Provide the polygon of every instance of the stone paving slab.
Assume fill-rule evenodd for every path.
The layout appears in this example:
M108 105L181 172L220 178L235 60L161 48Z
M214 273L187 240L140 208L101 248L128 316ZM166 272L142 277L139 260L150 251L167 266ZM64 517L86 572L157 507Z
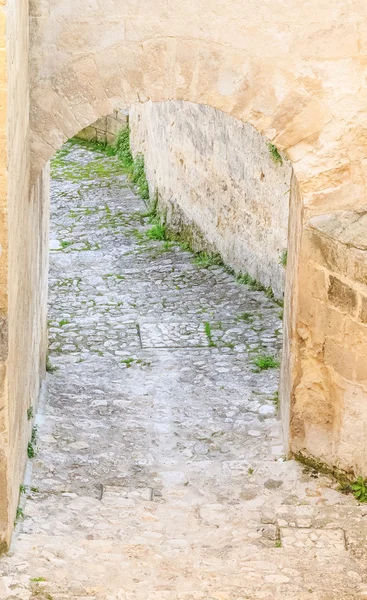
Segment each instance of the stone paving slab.
M116 158L70 143L53 165L50 294L49 298L50 360L57 370L47 376L47 389L37 415L38 448L21 502L25 514L17 526L11 551L0 560L0 598L11 600L358 600L367 597L367 508L337 490L337 482L285 458L278 414L278 369L258 370L254 359L263 354L279 359L281 338L280 308L267 297L240 284L219 265L206 269L194 264L192 255L179 247L148 239L145 204L132 192Z

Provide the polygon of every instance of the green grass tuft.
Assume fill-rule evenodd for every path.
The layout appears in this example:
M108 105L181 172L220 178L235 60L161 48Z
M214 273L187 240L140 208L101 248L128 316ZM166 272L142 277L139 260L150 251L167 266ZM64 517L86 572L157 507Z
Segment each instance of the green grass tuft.
M268 146L271 156L272 159L274 163L282 165L283 164L283 160L278 150L274 144L269 143Z
M134 158L131 151L130 142L130 128L128 126L120 130L116 137L115 145L114 147L117 155L121 162L123 168L127 173L130 180L135 184L142 199L149 200L149 187L145 172L144 158L140 153Z
M243 321L247 323L249 323L253 321L253 316L248 312L244 312L236 317L236 320L239 321Z
M50 373L54 373L57 369L57 367L53 365L52 364L48 355L46 358L46 372Z
M209 322L204 322L204 327L205 333L207 337L209 343L209 347L215 347L216 345L213 340L212 337L212 333L211 326Z
M236 277L238 283L248 285L252 291L260 291L264 292L267 297L272 300L276 300L275 299L274 293L271 287L267 287L262 284L248 273L239 273Z
M36 444L37 442L38 431L38 427L37 426L33 426L31 436L31 440L32 444Z
M131 357L127 358L120 361L121 363L126 365L126 368L130 368L134 362L135 359Z
M144 157L140 154L135 157L133 164L133 167L131 177L132 182L137 186L139 194L143 200L149 200L149 188L148 183L146 177L144 163Z
M18 506L16 512L15 522L16 522L20 519L24 519L24 513L23 509Z
M223 262L221 256L218 254L210 254L206 252L198 252L193 259L193 263L200 267L204 268L208 268L211 266L222 266Z
M125 168L130 168L133 164L133 157L130 148L130 130L128 126L119 131L116 137L115 142L115 146L116 153Z
M253 360L253 364L257 367L259 371L266 370L272 368L277 368L280 366L280 362L274 356L268 355L259 355Z
M281 253L279 259L279 264L283 266L284 267L286 267L287 263L287 253L288 253L287 249L284 249Z
M31 441L28 443L27 450L27 454L29 459L33 459L36 455L36 450L34 446Z
M355 483L351 485L352 492L355 497L359 502L363 503L367 502L367 479L364 479L361 475L355 482Z
M166 241L167 238L166 229L165 225L157 221L153 225L146 233L146 236L150 239L164 241Z

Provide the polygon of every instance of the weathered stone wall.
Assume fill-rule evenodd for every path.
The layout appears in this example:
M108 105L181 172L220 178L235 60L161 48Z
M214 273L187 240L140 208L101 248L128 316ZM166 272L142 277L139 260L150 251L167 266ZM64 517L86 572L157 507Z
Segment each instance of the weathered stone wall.
M31 194L29 190L30 157L29 146L29 87L28 64L29 49L28 30L28 0L9 0L0 10L3 61L0 75L2 99L1 121L2 151L0 155L1 166L0 179L2 204L1 211L0 300L0 548L4 549L9 542L19 497L19 486L22 481L27 457L27 445L30 438L32 423L27 417L27 409L36 404L45 364L46 333L47 253L48 201L48 173L47 166L39 176Z
M0 285L0 552L6 547L8 537L9 499L8 456L8 435L9 424L7 398L7 341L8 319L8 295L7 291L8 271L8 225L7 220L8 178L7 149L8 145L6 100L7 96L7 72L6 63L1 65L0 76L0 91L4 106L0 112L0 126L1 146L2 150L0 154ZM6 57L6 11L4 5L0 5L0 44L1 54Z
M173 231L190 232L195 248L199 250L207 249L220 253L225 263L232 267L238 272L247 272L266 286L271 286L277 296L282 297L284 289L285 268L280 264L281 255L287 248L289 202L291 167L286 159L282 164L273 160L266 140L254 128L210 107L190 103L172 102L135 104L131 107L129 115L131 147L134 153L142 153L145 158L146 172L152 197L158 194L160 209L166 214L167 224Z
M299 371L291 422L292 444L293 451L318 457L323 461L355 474L367 473L367 451L366 438L367 416L367 278L367 210L344 211L312 218L304 234L303 250L300 263L299 285L301 310L298 331L298 340L300 351Z
M127 111L118 110L116 109L112 114L98 119L97 121L77 133L76 137L84 140L101 142L105 144L113 144L117 133L122 127L126 126L128 117L127 115Z

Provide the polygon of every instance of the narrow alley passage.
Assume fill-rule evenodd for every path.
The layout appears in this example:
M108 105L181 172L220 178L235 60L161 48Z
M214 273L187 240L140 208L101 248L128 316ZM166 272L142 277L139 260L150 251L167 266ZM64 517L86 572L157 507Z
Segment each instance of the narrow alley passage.
M266 296L241 284L220 265L204 266L179 245L153 239L144 203L131 189L116 157L69 142L53 161L51 254L49 312L50 362L45 395L37 417L37 452L25 493L11 552L0 560L0 597L26 599L192 600L305 599L321 600L367 598L362 541L366 531L367 508L337 490L337 483L294 462L285 460L277 409L278 368L261 368L264 357L278 358L281 344L281 308Z

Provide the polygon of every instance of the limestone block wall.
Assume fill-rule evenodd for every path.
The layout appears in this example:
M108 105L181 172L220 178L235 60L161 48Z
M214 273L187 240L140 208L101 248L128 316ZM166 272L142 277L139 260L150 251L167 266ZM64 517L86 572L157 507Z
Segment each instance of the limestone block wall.
M176 101L159 103L146 102L133 105L129 112L130 137L133 153L144 153L147 178L152 198L157 194L160 210L166 214L167 224L171 229L189 235L195 248L199 250L209 250L220 253L224 261L238 272L247 272L266 286L271 286L278 297L282 297L284 289L285 269L280 263L281 257L287 248L288 224L291 166L283 157L282 163L274 161L267 140L251 126L208 106Z
M8 229L7 208L8 186L7 155L8 138L7 131L7 110L2 109L0 113L0 141L2 150L0 154L0 552L6 548L8 531L9 494L8 483L8 417L7 394L7 342L8 320L8 297L7 292L8 270ZM6 47L7 43L6 32L6 11L4 5L0 5L0 47L2 56L6 56ZM8 83L6 64L1 63L0 72L0 95L6 102Z
M128 114L127 111L115 109L112 114L98 119L97 121L78 132L76 136L77 138L91 141L96 141L113 145L117 133L122 127L126 126L128 118Z
M355 475L366 474L367 456L366 436L367 432L367 254L367 210L339 211L333 214L318 216L311 219L303 235L303 248L300 261L299 288L301 311L297 332L300 355L291 424L292 450L315 456L325 462Z
M19 487L22 482L27 458L27 445L31 435L32 423L28 418L27 409L36 404L45 367L46 337L47 258L48 228L48 167L37 177L35 186L30 194L29 107L29 82L28 63L29 47L28 32L29 28L28 0L8 0L0 9L0 39L3 59L0 66L1 119L0 186L1 195L0 216L0 550L4 550L9 543L19 498Z

